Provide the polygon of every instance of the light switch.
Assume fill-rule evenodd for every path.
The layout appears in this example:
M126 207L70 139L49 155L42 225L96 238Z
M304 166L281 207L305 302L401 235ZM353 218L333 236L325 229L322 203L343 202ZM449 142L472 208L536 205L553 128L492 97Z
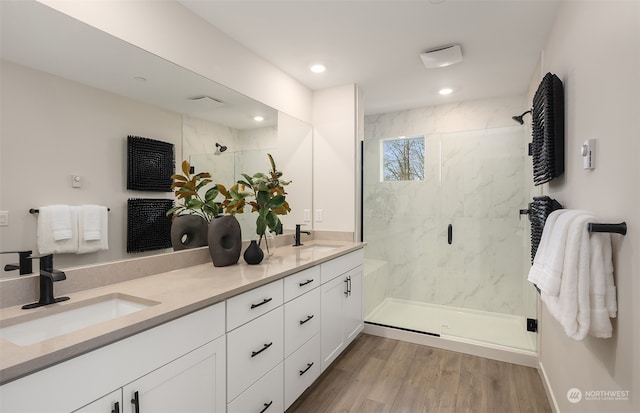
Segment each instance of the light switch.
M323 210L321 209L316 209L315 212L315 221L318 222L322 222L323 220Z
M304 209L304 216L303 218L304 222L310 222L311 220L311 210L309 209Z
M7 211L0 211L0 226L8 226L9 224L9 212Z

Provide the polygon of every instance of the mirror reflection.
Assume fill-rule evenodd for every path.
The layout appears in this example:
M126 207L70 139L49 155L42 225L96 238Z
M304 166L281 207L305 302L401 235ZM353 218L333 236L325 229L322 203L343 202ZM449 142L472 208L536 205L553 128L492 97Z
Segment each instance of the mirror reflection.
M56 267L63 268L136 257L170 251L164 250L133 254L126 254L127 213L126 205L129 198L153 198L174 199L171 192L126 191L126 135L141 136L174 144L176 163L193 159L198 169L210 169L215 181L231 185L240 171L250 174L269 169L266 152L272 153L286 178L294 182L287 189L292 215L281 217L286 230L302 219L304 209L311 209L311 126L189 71L35 2L0 2L1 78L0 211L7 211L9 225L0 227L0 251L29 249L36 253L37 216L29 213L29 209L52 204L95 204L108 206L108 250L84 254L56 254ZM249 222L243 230L243 237L249 240L255 231ZM2 267L18 258L1 255ZM16 277L18 273L1 271L0 277ZM80 185L73 185L72 177L80 177ZM220 150L216 143L229 149L217 155ZM234 159L233 166L228 165L227 159ZM253 118L260 115L261 123ZM252 214L245 214L247 222Z

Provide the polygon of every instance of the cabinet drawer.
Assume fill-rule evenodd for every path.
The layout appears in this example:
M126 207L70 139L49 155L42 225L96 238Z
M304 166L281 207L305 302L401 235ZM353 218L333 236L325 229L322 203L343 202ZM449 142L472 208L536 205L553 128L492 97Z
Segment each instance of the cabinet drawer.
M285 400L285 409L289 407L319 376L320 372L320 334L317 334L289 357L285 361L285 382L284 394Z
M364 256L364 251L360 249L321 264L321 283L324 283L358 266L363 264Z
M229 404L227 408L227 413L279 413L284 412L283 399L283 364L280 363L254 384Z
M317 288L285 304L284 309L284 326L285 348L285 357L287 357L313 336L320 331L320 289Z
M283 333L283 309L281 305L280 307L246 324L227 334L227 400L230 401L234 399L248 387L283 360L284 356Z
M286 277L284 280L284 301L287 302L307 292L320 285L320 266L316 266Z
M230 331L283 304L283 288L282 280L279 280L231 298L226 301L227 309L227 331Z

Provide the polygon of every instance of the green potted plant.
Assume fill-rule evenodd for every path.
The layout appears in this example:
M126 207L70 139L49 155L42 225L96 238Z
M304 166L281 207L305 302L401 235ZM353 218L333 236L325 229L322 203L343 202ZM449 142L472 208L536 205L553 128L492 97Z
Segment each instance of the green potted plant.
M207 245L208 223L220 214L224 202L217 202L216 198L221 194L227 198L228 192L222 184L213 184L202 196L200 192L208 185L213 183L210 173L204 172L192 175L190 162L184 160L181 166L183 174L175 174L171 176L173 181L171 187L177 200L176 205L167 212L167 216L172 216L171 239L174 250L199 247Z
M244 179L240 180L229 189L227 198L224 203L226 213L243 213L247 205L251 206L251 212L257 212L256 227L256 233L259 237L259 247L268 230L276 233L281 225L278 215L286 215L291 210L286 198L286 192L284 187L291 183L282 179L283 173L277 170L272 154L267 154L271 168L267 174L259 172L252 175L242 174ZM269 247L267 243L267 251L269 254Z

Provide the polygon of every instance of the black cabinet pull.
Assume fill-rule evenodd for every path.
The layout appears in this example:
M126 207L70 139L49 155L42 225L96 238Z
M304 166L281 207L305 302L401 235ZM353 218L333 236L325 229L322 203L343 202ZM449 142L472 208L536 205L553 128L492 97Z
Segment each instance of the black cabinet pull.
M267 303L273 300L271 299L273 298L266 298L261 302L257 304L251 304L251 309L254 309Z
M452 240L453 234L452 224L449 224L448 227L448 244L452 244Z
M307 363L307 367L303 370L301 370L299 371L299 375L301 376L307 372L314 364L313 362L311 363Z
M119 402L115 402L114 404L114 408L112 409L111 413L120 413Z
M346 290L344 292L345 296L348 296L349 294L349 279L348 277L344 279L344 283L346 284Z
M299 321L300 325L302 325L306 323L311 320L314 316L315 315L308 315L306 319L305 320L301 320Z
M301 287L311 283L315 280L313 279L309 279L303 282L300 282L299 285Z
M263 348L257 351L252 351L251 357L253 358L254 357L261 353L267 349L271 346L272 346L273 342L269 342L271 343L265 344L264 343Z
M273 401L268 402L270 403L264 403L264 408L258 413L264 413L273 403Z
M348 276L348 291L350 297L352 290L352 281L351 276Z
M140 412L139 397L139 393L140 392L136 391L134 393L133 399L131 399L131 403L133 404L135 413L139 413Z

